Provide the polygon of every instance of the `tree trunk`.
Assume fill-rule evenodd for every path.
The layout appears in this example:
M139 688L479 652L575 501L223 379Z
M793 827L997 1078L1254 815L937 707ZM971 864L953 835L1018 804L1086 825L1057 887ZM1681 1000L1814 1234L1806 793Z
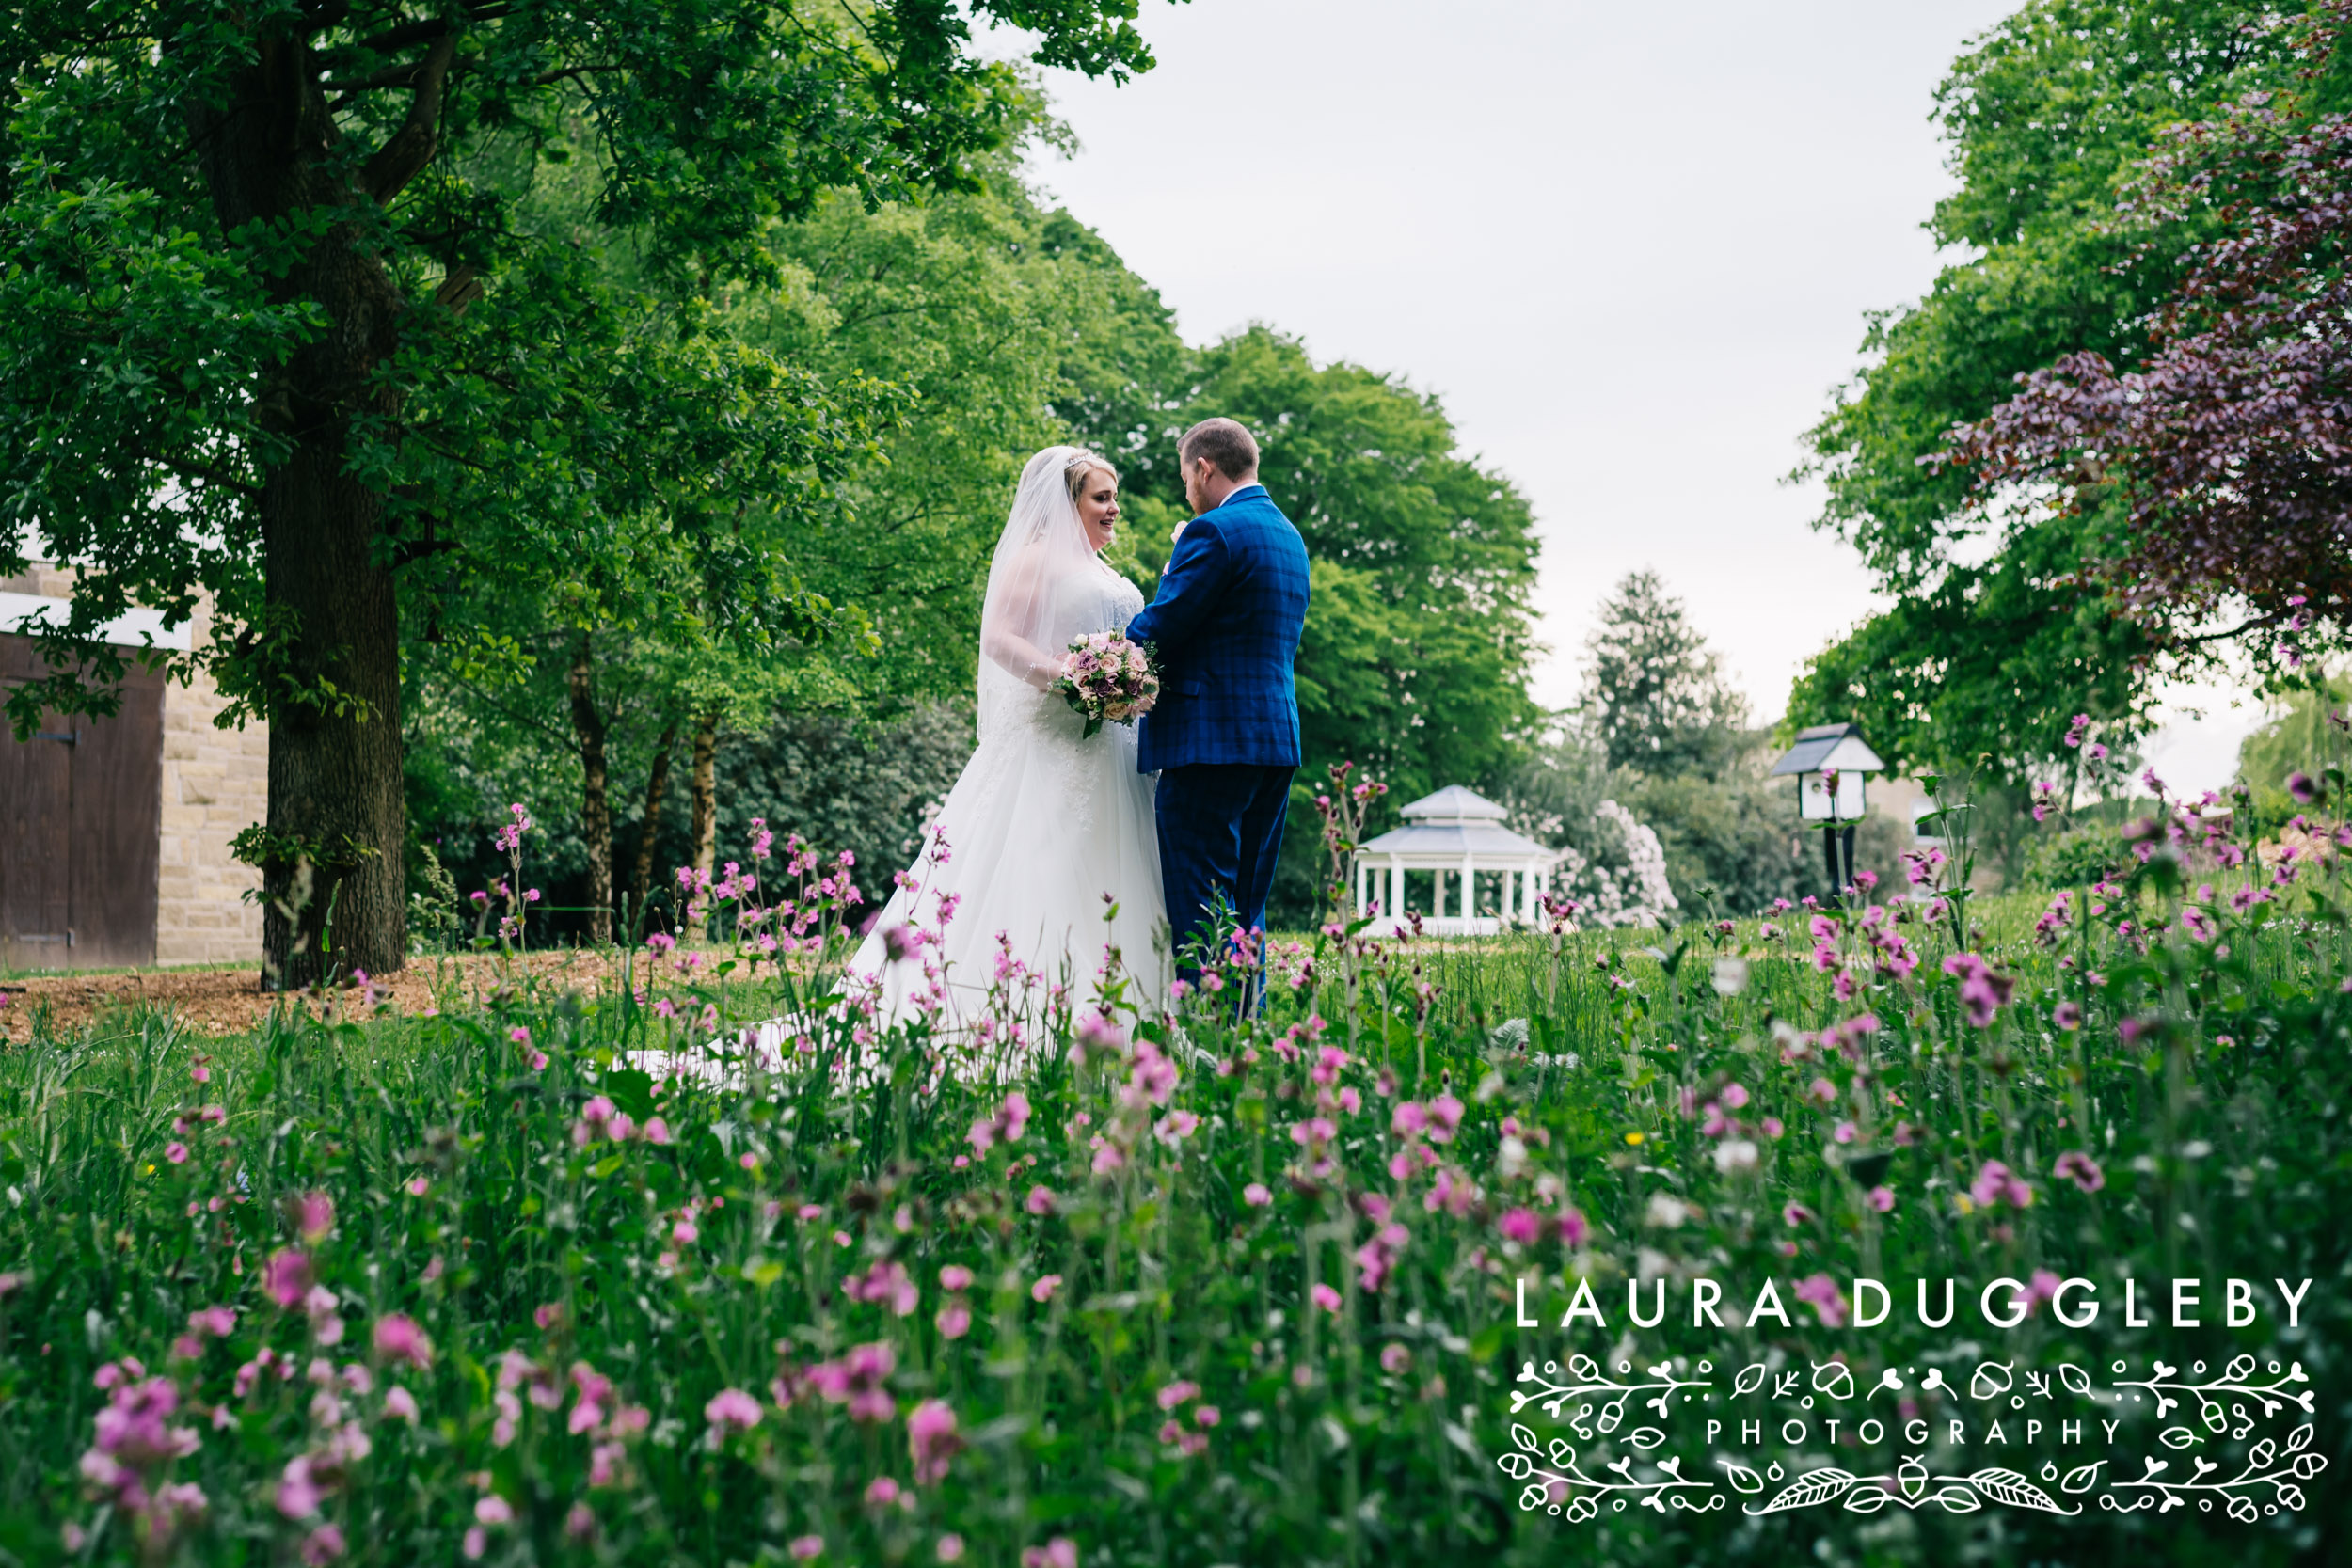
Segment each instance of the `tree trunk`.
M669 772L679 726L675 719L665 727L659 740L648 782L634 872L632 906L629 912L629 935L632 941L641 937L652 881L654 862Z
M697 718L693 742L691 783L691 832L694 854L694 868L706 883L716 869L715 755L717 713L707 712ZM698 939L704 934L706 920L698 915L688 922L688 936Z
M289 455L267 474L258 506L264 580L262 612L230 673L258 694L270 724L268 834L246 853L264 873L264 986L294 989L349 969L392 972L405 960L402 853L405 829L401 758L397 610L389 550L379 538L384 501L348 470L348 443L356 417L398 412L370 373L395 348L404 298L382 257L348 223L330 230L268 283L274 298L314 300L325 313L321 329L256 393L263 428L289 442ZM453 38L436 44L419 69L407 120L364 161L342 157L310 49L284 18L254 39L252 60L223 101L199 103L189 114L215 207L224 230L389 198L429 161Z
M340 442L307 441L269 483L262 503L266 606L297 630L288 657L287 680L339 692L342 710L296 699L271 704L267 819L275 852L264 863L264 985L295 990L356 969L381 974L401 968L405 957L403 850L405 830L400 727L397 615L390 572L368 559L375 499L344 472Z
M592 946L606 947L612 940L613 839L607 783L607 726L596 702L588 633L578 633L568 672L571 717L582 761L581 829L589 858L588 940Z

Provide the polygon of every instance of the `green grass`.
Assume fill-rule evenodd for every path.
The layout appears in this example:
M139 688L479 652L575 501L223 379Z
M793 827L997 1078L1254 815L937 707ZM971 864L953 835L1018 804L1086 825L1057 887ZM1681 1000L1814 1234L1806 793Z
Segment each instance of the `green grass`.
M773 972L640 970L644 994L563 998L524 985L485 1009L196 1038L150 1010L1 1055L0 1547L21 1560L460 1561L474 1529L485 1562L766 1563L821 1541L820 1562L934 1561L951 1535L973 1563L1052 1560L1057 1538L1083 1562L1709 1561L2325 1560L2352 1521L2344 1497L2352 1007L2333 883L2317 888L2136 952L2113 924L2175 918L2174 895L2154 880L2046 948L2026 940L2042 899L1978 905L2009 1001L1972 1023L1943 930L1899 927L1923 960L1906 980L1875 972L1852 930L1831 944L1862 989L1841 1003L1802 929L1603 933L1321 955L1314 982L1246 1029L1194 1004L1181 1027L1203 1056L1168 1081L1148 1022L1072 1063L1073 1022L1038 999L1013 1007L1051 1048L1017 1083L1030 1111L1019 1141L972 1142L1006 1090L938 1079L921 1036L885 1038L883 1083L855 1089L832 1075L850 1023L815 1029L818 1053L736 1090L655 1085L624 1053L699 1035L654 1004L755 1020L809 1004ZM2158 1356L2219 1369L2239 1354L2302 1367L2318 1415L2292 1406L2208 1428L2191 1402L2161 1421L2115 1387ZM2239 1465L2265 1440L2277 1464L2326 1459L2295 1509L2117 1511L2142 1456ZM193 1451L120 1460L144 1490L193 1482L207 1506L167 1517L77 1470L105 1406L169 1386ZM2090 1454L2050 1430L1989 1449L1981 1428L2008 1401L1968 1391L1980 1360L2055 1377L2073 1365L2102 1402L2054 1383L2040 1406L2121 1423L2090 1492L2061 1490ZM1981 1506L1831 1504L1751 1514L1804 1470L1892 1476L1912 1457ZM2100 1318L2070 1329L2044 1304L2012 1332L1976 1321L1982 1287L2043 1270L2097 1283ZM1662 1365L1709 1389L1660 1414L1601 1392L1514 1411L1514 1396L1570 1382ZM2139 1331L2121 1323L2121 1281L2207 1280L2200 1327ZM1771 1278L1789 1320L1692 1326L1691 1281L1704 1274L1740 1308ZM1931 1440L1829 1441L1819 1421L1834 1408L1899 1419L1907 1399ZM1816 1397L1804 1442L1742 1444L1703 1424L1783 1418ZM1965 1477L2010 1469L2077 1516L1987 1500ZM1949 1331L1915 1323L1909 1282L1952 1277L1963 1307ZM1832 1327L1863 1275L1888 1283L1895 1310L1881 1328ZM575 1139L596 1095L670 1141ZM429 1365L391 1357L374 1336L396 1314L430 1338ZM954 1453L919 1465L908 1423L952 1413ZM287 1308L265 1286L297 1254L326 1295ZM1629 1279L1667 1282L1663 1324L1628 1326ZM2216 1310L2231 1277L2259 1285L2261 1315L2234 1329ZM1405 1101L1460 1115L1451 1138L1398 1132ZM2006 1164L2031 1202L1975 1202L1988 1160ZM179 1346L193 1311L233 1307L233 1331ZM2289 1328L2267 1281L2314 1279ZM747 1430L709 1418L723 1390L749 1396ZM1607 1321L1558 1326L1583 1282ZM2096 1162L2097 1191L2055 1173L2069 1151ZM1877 1031L1821 1035L1867 1010ZM302 1235L310 1193L333 1214Z

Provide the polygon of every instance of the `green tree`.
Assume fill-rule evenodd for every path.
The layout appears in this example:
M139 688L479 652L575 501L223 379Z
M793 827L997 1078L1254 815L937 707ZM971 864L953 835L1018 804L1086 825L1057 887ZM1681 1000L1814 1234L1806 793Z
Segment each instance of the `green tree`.
M601 941L599 914L620 894L626 920L644 886L676 863L702 863L755 814L861 852L903 837L904 805L887 789L858 787L815 815L791 768L813 758L850 778L896 776L887 757L850 762L862 746L900 746L917 723L928 758L942 729L934 705L969 701L980 591L1014 480L1031 451L1069 436L1062 407L1119 409L1172 379L1183 351L1155 295L1069 214L1041 209L1009 156L989 162L979 189L874 206L836 194L771 236L778 281L723 289L713 307L714 330L838 386L886 384L903 398L906 417L882 436L882 455L840 476L833 507L814 508L788 543L794 580L837 622L824 641L783 637L742 654L663 597L543 604L525 593L485 603L465 639L411 640L410 705L431 712L410 727L482 760L469 789L448 790L445 767L412 763L423 838L463 841L485 811L571 771L582 802L576 827L546 813L550 891L587 918L559 927ZM489 625L505 626L510 657L484 661L474 651ZM471 877L492 873L487 858L441 856ZM631 573L641 590L660 586L657 562Z
M1811 453L1799 474L1823 481L1829 499L1819 523L1857 546L1892 606L1819 657L1798 681L1789 710L1812 720L1856 719L1889 760L1931 767L1987 761L1993 777L2017 783L2051 753L2068 715L2085 710L2130 731L2146 723L2158 666L2144 630L2081 580L2109 523L2095 513L2058 519L1970 512L1966 473L1921 462L1942 449L1953 425L1977 420L2011 394L2013 377L2085 349L2129 368L2145 349L2144 319L2177 277L2179 254L2201 231L2192 222L2150 242L2116 221L2136 169L2167 127L2249 91L2302 89L2306 7L2252 0L2036 0L1983 34L1956 63L1934 98L1960 187L1938 205L1927 227L1939 245L1963 253L1918 303L1872 316L1862 348L1868 362L1807 437ZM2330 103L2340 92L2333 75L2302 96Z
M807 219L779 229L773 245L783 277L777 288L740 290L733 312L744 339L837 381L882 380L909 394L910 418L885 440L886 461L865 466L844 479L837 519L808 533L794 560L806 583L834 603L859 605L871 617L880 656L842 671L869 700L962 698L972 691L979 608L989 562L1021 469L1033 451L1081 432L1115 457L1134 443L1135 404L1175 382L1184 361L1165 307L1102 240L1063 212L1042 210L1009 158L991 166L981 189L870 210L846 194L822 201ZM1114 547L1115 560L1133 567L1134 528ZM1151 394L1136 390L1148 372Z
M1628 575L1599 609L1600 625L1588 640L1581 708L1611 766L1666 775L1723 766L1737 749L1746 718L1746 702L1725 680L1719 658L1689 621L1682 602L1669 594L1660 575L1644 569Z
M2297 771L2316 779L2327 767L2352 768L2352 679L2339 675L2320 678L2309 686L2282 693L2271 719L2241 741L2236 768L2238 781L2251 790L2265 819L2291 816L2298 807L2287 794L2287 780Z
M314 975L321 953L286 901L310 869L337 878L335 944L347 962L388 971L402 962L399 631L406 564L429 556L475 573L564 572L593 553L596 530L660 518L714 583L752 571L741 621L804 619L808 603L766 559L813 495L870 439L870 410L655 303L597 300L574 236L533 232L516 218L543 157L594 145L594 230L635 247L679 305L731 277L771 277L771 230L836 188L884 197L928 184L958 185L1017 128L1027 94L1014 68L969 53L971 22L1031 28L1039 61L1117 76L1151 64L1125 0L878 0L872 5L633 0L593 6L481 4L419 15L381 0L104 0L19 8L0 26L11 90L1 130L0 439L13 458L0 510L0 573L22 570L25 549L84 567L73 621L47 642L54 672L24 703L99 703L120 664L86 637L134 600L185 616L200 589L216 595L220 637L195 656L272 729L270 823L248 843L264 868L269 967L285 983Z

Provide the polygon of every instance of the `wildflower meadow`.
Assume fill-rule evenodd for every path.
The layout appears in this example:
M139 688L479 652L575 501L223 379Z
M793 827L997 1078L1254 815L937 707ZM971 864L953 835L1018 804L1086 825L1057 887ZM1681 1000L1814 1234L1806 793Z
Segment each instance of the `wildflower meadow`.
M2346 1549L2352 1037L2339 771L2303 781L2304 816L2265 848L2225 802L2160 802L2078 887L1968 899L1964 802L1938 799L1949 831L1911 861L1914 883L1734 923L1692 909L1674 929L1589 928L1560 900L1542 927L1486 942L1376 941L1344 910L1318 933L1226 940L1175 998L1136 996L1112 952L1090 973L971 975L981 1023L879 1025L841 962L878 873L766 832L694 899L702 944L656 934L600 989L494 983L401 1017L373 1005L365 979L243 1037L203 1037L148 1009L0 1054L0 1550L12 1561L120 1563L1109 1563L2329 1561ZM500 830L514 875L476 905L485 949L529 940L527 813ZM1378 790L1342 772L1322 800L1336 869ZM893 962L927 965L937 922L893 935Z

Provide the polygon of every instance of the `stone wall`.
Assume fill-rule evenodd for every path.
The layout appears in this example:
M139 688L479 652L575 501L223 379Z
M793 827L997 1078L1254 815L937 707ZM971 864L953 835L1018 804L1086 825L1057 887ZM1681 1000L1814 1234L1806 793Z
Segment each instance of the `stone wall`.
M217 729L212 721L227 705L209 676L200 673L190 686L167 685L165 697L156 946L157 964L259 962L262 950L262 909L241 895L260 885L260 872L230 858L230 841L247 825L267 820L267 725L250 721L241 729ZM209 609L199 611L193 628L197 647L210 636Z

